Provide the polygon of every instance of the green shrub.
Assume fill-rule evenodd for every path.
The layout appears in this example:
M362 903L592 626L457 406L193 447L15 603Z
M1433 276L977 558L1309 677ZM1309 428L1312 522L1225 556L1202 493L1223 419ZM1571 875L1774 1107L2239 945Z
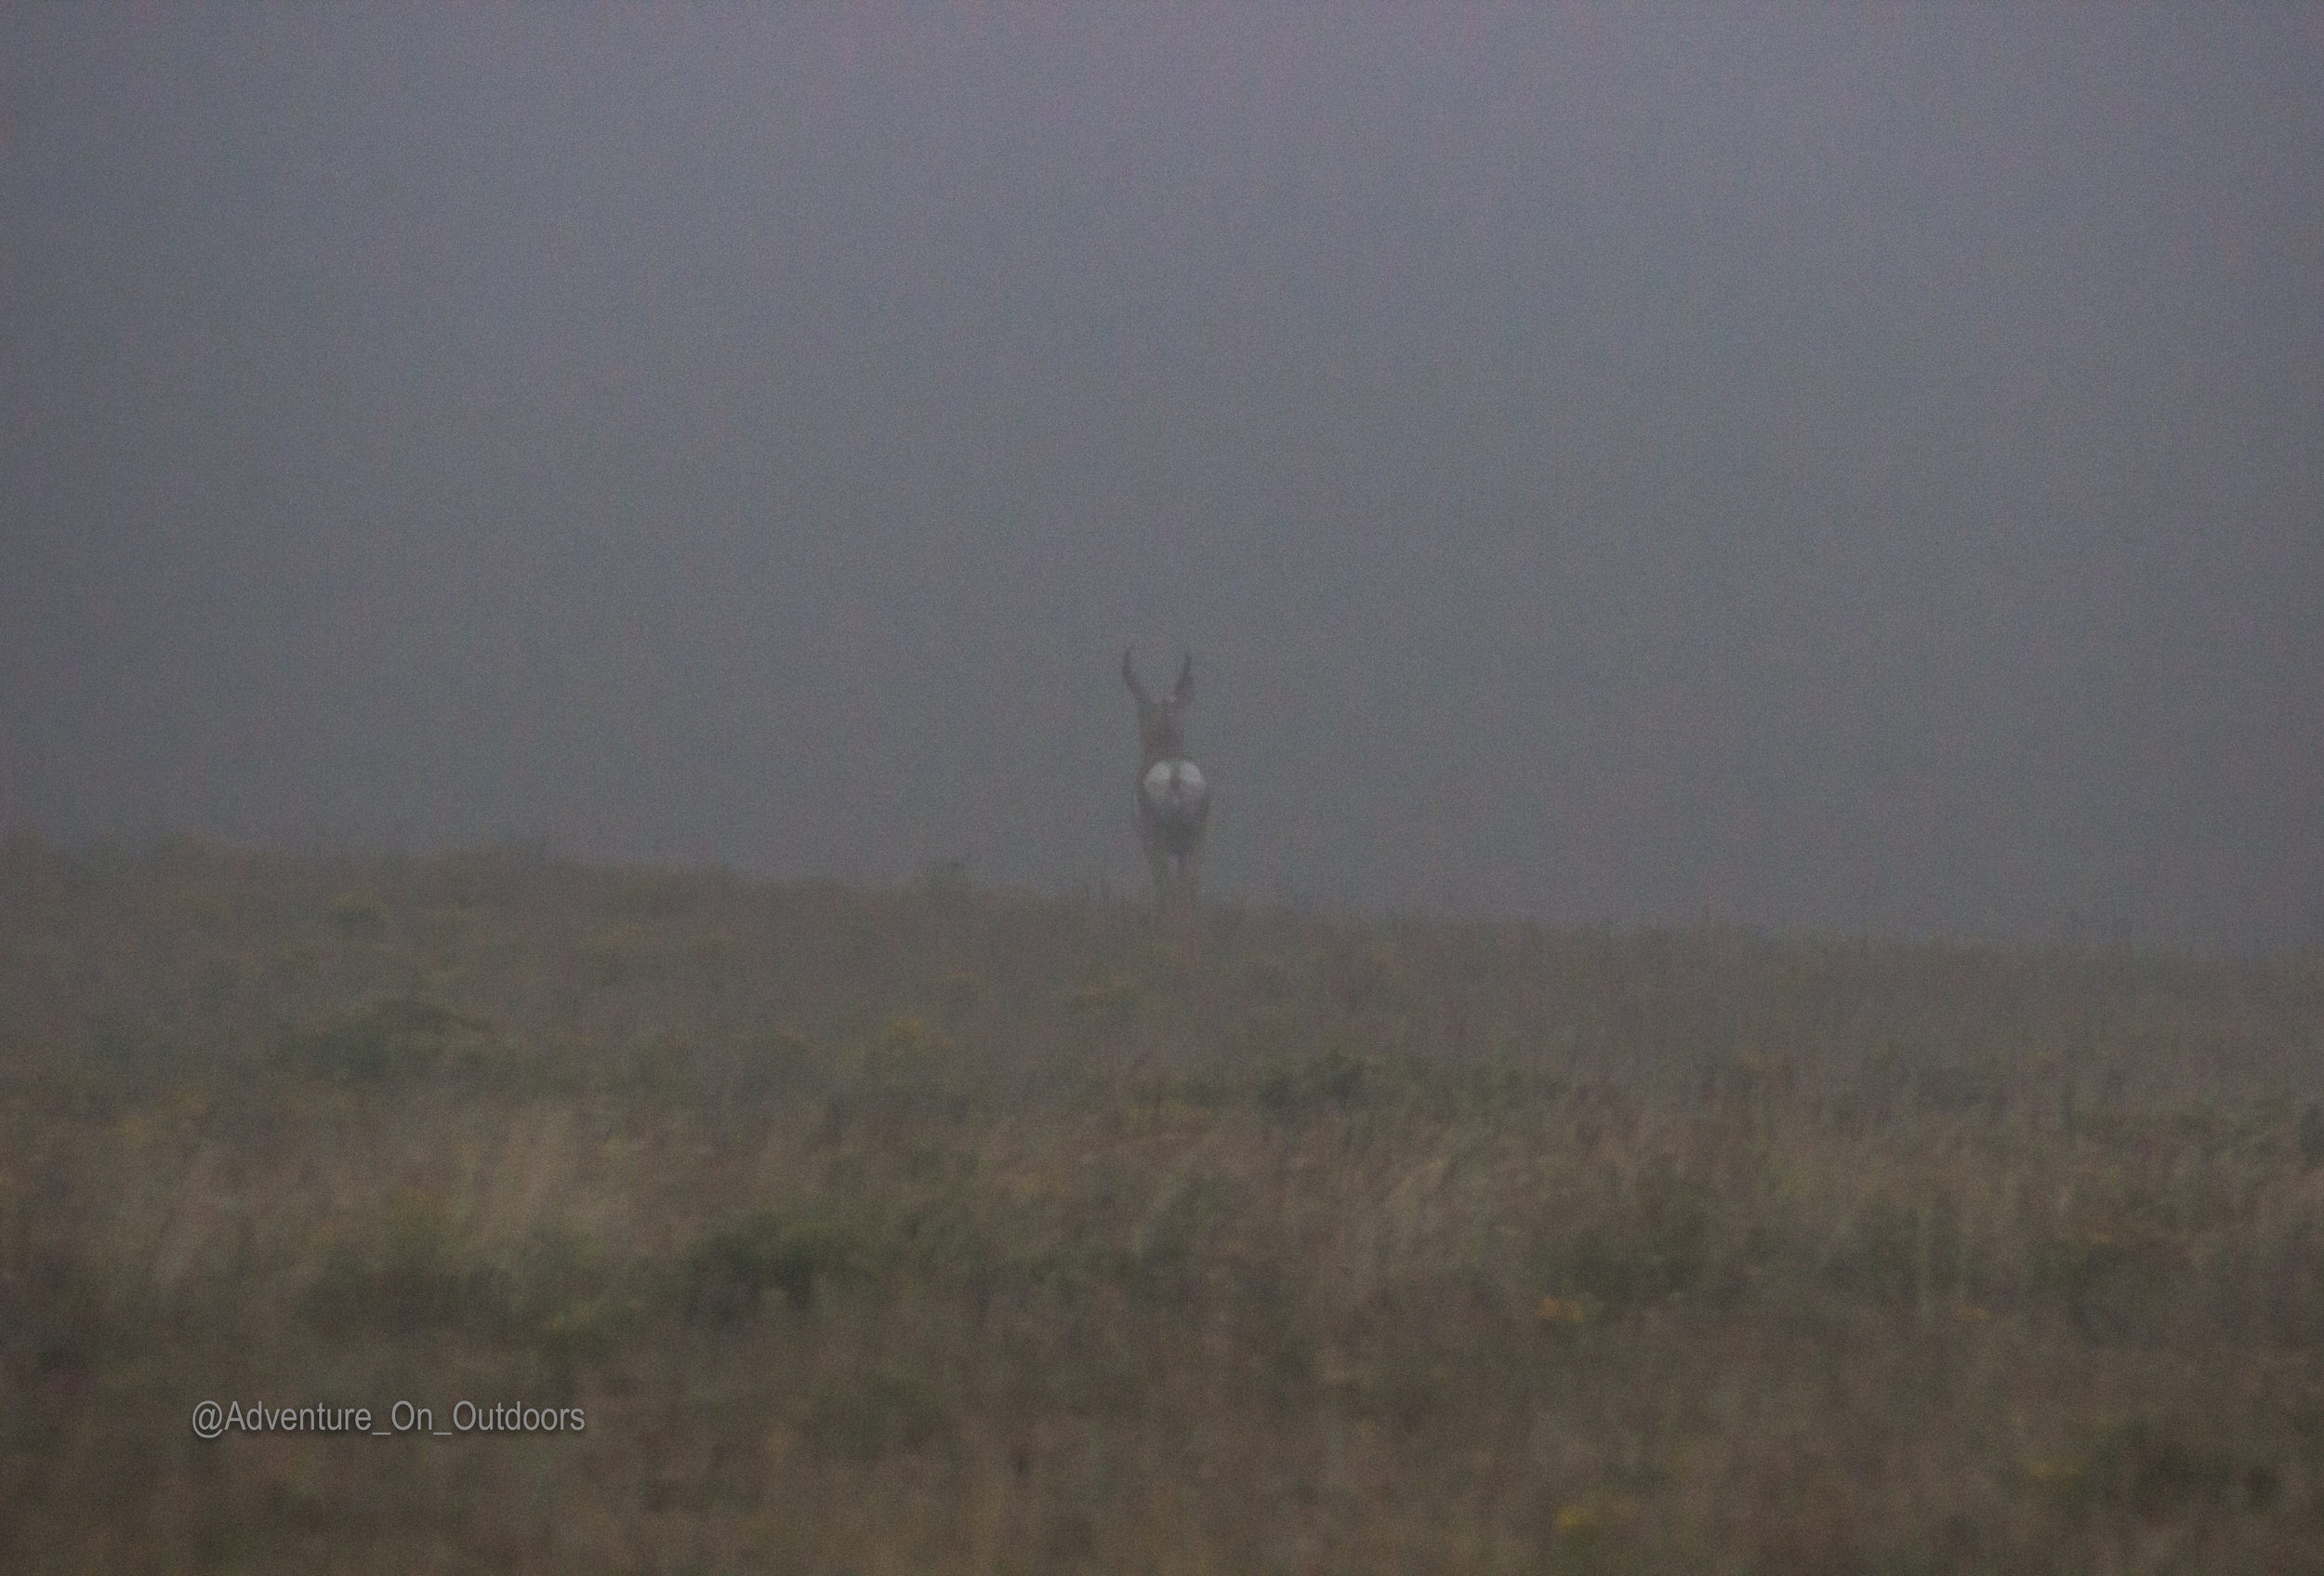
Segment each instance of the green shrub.
M723 1325L758 1311L768 1291L780 1291L793 1307L803 1308L812 1301L818 1279L851 1269L858 1256L849 1237L823 1224L791 1222L772 1212L762 1212L702 1235L687 1251L682 1266L681 1301L690 1318Z
M1145 987L1135 976L1116 975L1076 989L1067 999L1067 1006L1075 1013L1116 1026L1126 1026L1137 1018L1144 1007L1146 997Z
M1552 1278L1556 1292L1593 1299L1616 1314L1644 1307L1688 1291L1702 1280L1710 1260L1710 1212L1708 1198L1699 1185L1658 1172L1644 1178L1633 1199L1612 1219L1586 1225L1554 1259Z
M1333 1046L1312 1057L1271 1069L1261 1077L1255 1093L1259 1106L1270 1118L1284 1121L1299 1120L1329 1110L1344 1111L1379 1098L1389 1084L1385 1067L1377 1061Z
M1925 1244L1922 1217L1918 1209L1878 1199L1861 1210L1825 1265L1828 1278L1839 1288L1883 1304L1901 1305L1912 1302L1922 1289Z
M2149 1525L2188 1515L2226 1511L2265 1513L2281 1498L2282 1476L2275 1463L2238 1450L2190 1438L2185 1431L2146 1418L2133 1418L2099 1428L2085 1449L2071 1458L2037 1463L2031 1474L2070 1509L2082 1513L2101 1507L2129 1511Z
M428 1075L458 1056L482 1055L493 1032L489 1025L417 998L401 997L376 1000L286 1036L282 1043L283 1059L310 1074L334 1082L370 1083Z
M799 1419L799 1431L814 1450L825 1457L869 1463L896 1452L919 1450L942 1440L951 1433L952 1420L937 1395L927 1384L908 1375L884 1372L862 1373L817 1389L810 1397Z
M506 1322L507 1285L490 1268L465 1257L456 1249L449 1208L441 1195L408 1188L395 1195L379 1213L329 1242L305 1298L305 1314L318 1327L334 1333L363 1330L398 1334L456 1326L497 1334Z
M345 940L351 942L368 942L379 939L386 931L386 914L383 905L367 892L350 891L336 896L330 905L329 915L333 928Z

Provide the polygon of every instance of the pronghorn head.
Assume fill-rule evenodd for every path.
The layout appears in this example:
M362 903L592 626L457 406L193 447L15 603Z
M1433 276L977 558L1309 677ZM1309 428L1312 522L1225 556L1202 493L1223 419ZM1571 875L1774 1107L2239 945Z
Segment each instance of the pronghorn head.
M1124 680L1137 704L1143 761L1141 767L1161 761L1182 758L1184 754L1183 714L1191 706L1194 693L1191 654L1186 656L1174 687L1168 696L1157 701L1147 695L1134 669L1130 648L1125 648L1122 669Z

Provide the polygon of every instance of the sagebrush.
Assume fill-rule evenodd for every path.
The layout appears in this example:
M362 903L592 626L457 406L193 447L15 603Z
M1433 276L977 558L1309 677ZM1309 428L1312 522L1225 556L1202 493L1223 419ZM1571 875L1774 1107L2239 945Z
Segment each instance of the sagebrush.
M523 849L429 860L263 855L182 841L136 854L18 841L0 855L0 1564L12 1570L2320 1570L2324 1554L2324 963L1776 940L1716 926L1639 934L1224 909L1169 925L1113 901L989 893L950 875L891 893L755 883L718 873L586 868ZM202 1399L282 1405L579 1408L579 1433L194 1437L189 1412Z

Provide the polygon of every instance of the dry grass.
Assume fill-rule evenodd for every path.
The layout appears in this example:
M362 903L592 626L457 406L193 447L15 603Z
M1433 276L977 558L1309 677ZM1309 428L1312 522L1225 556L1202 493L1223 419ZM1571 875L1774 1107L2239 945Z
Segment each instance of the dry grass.
M1120 906L1000 896L943 876L901 894L759 886L713 875L585 869L522 854L368 862L231 854L186 841L134 857L18 844L0 854L0 1566L11 1570L1819 1571L2324 1569L2324 972L2314 960L2247 964L1766 941L1723 930L1625 935L1228 912L1166 934ZM274 1405L579 1407L580 1434L194 1438L188 1416L199 1399Z

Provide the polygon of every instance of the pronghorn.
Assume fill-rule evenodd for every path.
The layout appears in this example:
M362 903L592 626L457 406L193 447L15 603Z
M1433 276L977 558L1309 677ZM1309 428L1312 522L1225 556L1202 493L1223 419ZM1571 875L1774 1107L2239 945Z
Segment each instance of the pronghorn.
M1185 755L1182 716L1193 701L1192 659L1188 654L1169 696L1158 701L1148 696L1135 671L1129 648L1125 648L1122 676L1137 704L1142 756L1137 794L1137 827L1155 883L1158 907L1192 908L1197 894L1203 846L1209 811L1209 793L1201 771Z

